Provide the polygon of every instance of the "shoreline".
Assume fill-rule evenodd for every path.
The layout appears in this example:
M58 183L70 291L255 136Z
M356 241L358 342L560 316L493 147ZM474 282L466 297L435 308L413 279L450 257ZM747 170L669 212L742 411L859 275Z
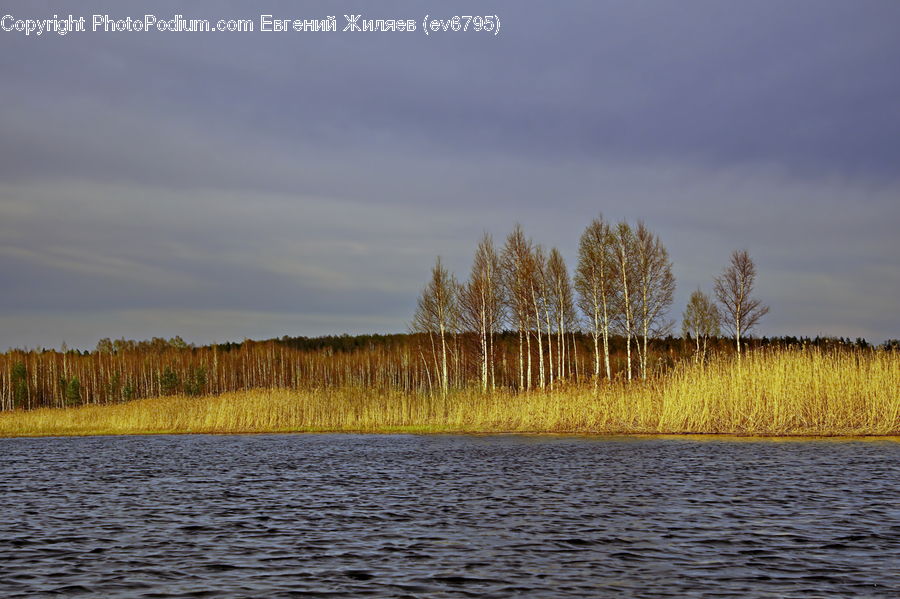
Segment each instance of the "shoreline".
M433 436L476 437L557 437L564 438L664 440L766 442L803 442L807 441L862 442L884 441L900 443L900 431L882 434L840 433L805 433L769 434L726 432L615 432L495 430L491 431L435 430L425 427L389 428L370 430L287 430L283 429L261 430L203 431L152 430L119 432L98 430L92 431L62 432L58 431L16 434L0 433L0 439L30 439L88 437L140 437L163 436L224 436L319 435L362 436Z

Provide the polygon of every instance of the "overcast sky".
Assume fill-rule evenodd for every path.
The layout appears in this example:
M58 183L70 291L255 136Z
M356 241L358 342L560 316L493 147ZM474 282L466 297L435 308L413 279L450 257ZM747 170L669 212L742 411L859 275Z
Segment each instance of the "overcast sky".
M0 30L0 347L93 347L101 337L181 336L194 343L280 336L405 331L422 285L437 254L463 279L479 236L488 230L499 242L518 221L537 244L559 247L572 268L579 234L593 217L646 221L669 249L679 286L671 316L679 321L688 294L699 286L708 291L734 248L747 248L759 267L757 296L772 307L758 334L863 336L875 341L900 336L900 69L900 2L866 0L490 2L338 2L49 3L0 1L0 15L34 19L61 13L144 16L259 20L259 14L316 19L354 13L370 18L416 19L414 33L90 33L32 36ZM501 34L451 33L425 36L420 27L425 15L498 14Z

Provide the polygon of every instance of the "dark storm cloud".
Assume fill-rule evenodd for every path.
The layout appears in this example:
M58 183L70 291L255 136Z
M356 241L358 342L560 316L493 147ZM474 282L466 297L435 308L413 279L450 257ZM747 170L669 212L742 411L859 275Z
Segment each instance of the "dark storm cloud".
M516 2L491 5L504 17L505 31L499 38L461 37L428 39L417 35L283 35L260 33L203 38L187 35L89 35L34 39L4 35L2 43L24 59L8 61L8 104L3 115L6 142L3 174L85 174L142 181L163 173L178 181L236 183L289 185L290 180L252 164L237 171L178 158L211 142L229 149L220 164L240 164L250 153L290 154L299 143L336 150L387 145L424 146L446 151L512 152L550 159L657 159L677 154L712 164L772 163L815 172L871 172L891 177L900 158L895 58L900 52L895 26L900 20L900 7L894 2L762 2L748 6L717 2L655 3L611 2L567 3L554 7ZM255 16L268 9L279 15L319 15L317 4L227 5L193 3L190 9L154 6L154 11L217 16ZM378 16L441 11L439 3L348 3L340 10ZM103 8L113 15L140 15L147 7L113 2Z
M681 284L679 296L708 283L733 247L748 247L761 265L760 289L773 306L767 331L897 336L889 304L900 290L894 229L900 218L896 164L900 164L900 78L896 74L900 9L896 2L625 2L453 3L452 13L499 13L504 27L500 36L399 34L79 34L33 38L0 31L0 278L0 322L8 336L0 345L60 343L53 331L26 324L42 318L84 345L110 333L101 324L147 337L170 318L201 338L277 333L278 324L310 331L402 330L433 255L442 253L461 276L482 229L500 236L517 220L546 245L558 245L571 260L581 227L601 210L610 218L645 218L669 245ZM326 6L319 3L94 3L76 8L53 3L3 4L0 13L35 18L63 12L257 19L261 13L309 19L360 12L373 19L449 14L446 2L346 2Z

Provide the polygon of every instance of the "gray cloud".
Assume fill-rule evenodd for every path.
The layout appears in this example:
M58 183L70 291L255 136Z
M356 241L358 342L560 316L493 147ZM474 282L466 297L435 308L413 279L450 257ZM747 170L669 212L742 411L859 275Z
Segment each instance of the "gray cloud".
M559 246L571 263L582 227L601 210L609 218L645 219L668 244L679 276L679 303L697 284L708 288L733 247L747 247L760 264L760 293L773 309L761 331L770 334L839 334L879 339L900 335L892 304L900 292L895 226L900 220L900 114L896 102L900 89L893 59L900 51L895 29L900 10L895 2L767 2L740 5L696 1L679 3L574 2L556 6L516 2L454 4L454 11L497 12L505 27L498 38L401 34L98 35L31 38L0 32L0 67L5 105L0 117L0 345L88 345L119 330L140 338L165 329L199 341L302 333L402 331L433 257L441 253L461 277L483 229L500 238L519 220L539 243ZM345 3L338 10L311 3L235 3L153 4L153 13L233 18L271 13L308 18L362 11L373 18L445 13L447 5L435 2ZM125 15L147 13L149 6L116 2L77 10ZM0 9L21 16L46 16L64 9L37 3Z

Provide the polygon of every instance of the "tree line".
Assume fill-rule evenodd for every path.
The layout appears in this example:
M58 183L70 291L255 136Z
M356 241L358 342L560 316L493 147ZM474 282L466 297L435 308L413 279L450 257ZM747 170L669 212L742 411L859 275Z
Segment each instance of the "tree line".
M318 389L340 387L390 389L414 394L436 390L432 366L421 363L422 348L431 345L426 334L394 334L313 338L291 337L261 341L247 341L196 347L189 344L185 347L158 344L133 343L146 349L122 349L118 351L11 350L0 354L0 406L2 410L112 403L170 394L202 395L261 388ZM478 337L468 332L450 335L448 369L451 386L480 385L483 364L477 351ZM584 384L594 379L593 339L588 333L566 331L565 384ZM496 361L493 370L496 387L515 388L519 383L517 364L518 334L512 330L494 335L492 349ZM823 337L744 338L742 347L818 348L833 350L873 348L866 340ZM661 371L695 355L694 340L669 336L649 340L650 361ZM612 334L609 339L612 376L626 376L626 339ZM726 353L735 351L735 341L722 337L708 337L708 353ZM900 351L900 341L894 340L884 343L879 349Z

